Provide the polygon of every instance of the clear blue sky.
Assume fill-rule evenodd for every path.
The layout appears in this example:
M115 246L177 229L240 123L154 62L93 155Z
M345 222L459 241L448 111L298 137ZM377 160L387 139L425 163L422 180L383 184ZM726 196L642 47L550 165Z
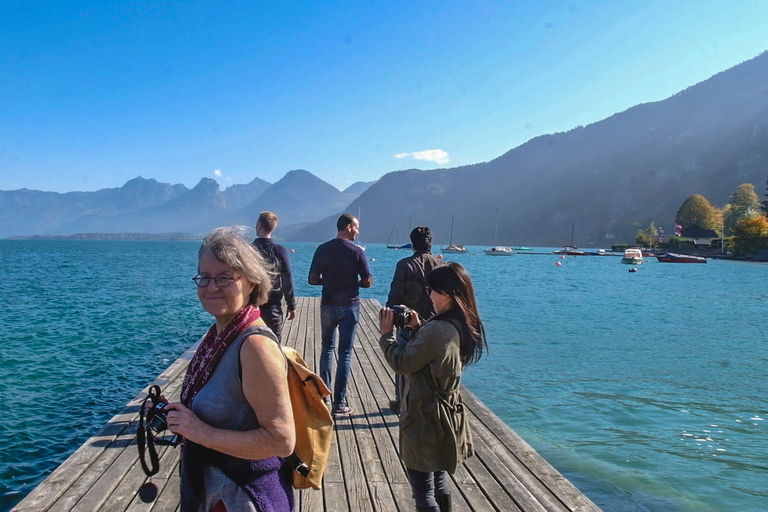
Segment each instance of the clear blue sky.
M291 169L305 169L341 189L356 181L371 181L394 169L451 167L490 160L534 137L595 122L639 103L660 100L768 49L768 1L578 1L356 2L220 1L216 2L160 1L98 2L4 0L0 4L0 190L29 188L61 192L116 187L137 176L193 187L203 176L217 179L223 188L258 177L274 183Z

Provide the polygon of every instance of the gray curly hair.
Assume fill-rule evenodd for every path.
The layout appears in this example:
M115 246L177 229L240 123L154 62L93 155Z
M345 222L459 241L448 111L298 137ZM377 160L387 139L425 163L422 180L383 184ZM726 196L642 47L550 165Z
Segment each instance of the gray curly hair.
M254 289L249 298L249 303L257 306L265 303L272 285L272 278L275 274L273 268L262 256L258 250L244 238L244 233L248 228L244 226L218 227L204 238L198 252L198 261L205 252L209 252L219 261L230 266L245 277L247 281L254 285Z

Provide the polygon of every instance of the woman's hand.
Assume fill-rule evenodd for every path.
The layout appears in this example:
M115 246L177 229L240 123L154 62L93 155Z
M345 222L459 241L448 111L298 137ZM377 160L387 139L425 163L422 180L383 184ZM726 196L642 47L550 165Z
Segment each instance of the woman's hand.
M168 410L167 422L169 430L174 434L178 434L190 441L198 444L205 445L204 441L210 441L213 435L214 428L199 419L194 412L179 402L169 403L166 409Z
M413 329L414 331L419 329L423 322L419 315L415 310L411 310L409 321L407 326Z
M392 333L394 328L394 311L389 308L381 308L379 315L379 321L380 333L383 335Z

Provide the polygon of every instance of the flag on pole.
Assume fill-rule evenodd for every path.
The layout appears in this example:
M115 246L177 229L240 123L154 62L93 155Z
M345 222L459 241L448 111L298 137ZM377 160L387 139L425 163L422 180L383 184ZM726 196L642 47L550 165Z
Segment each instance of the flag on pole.
M683 228L680 224L675 224L675 235L678 236L682 236Z

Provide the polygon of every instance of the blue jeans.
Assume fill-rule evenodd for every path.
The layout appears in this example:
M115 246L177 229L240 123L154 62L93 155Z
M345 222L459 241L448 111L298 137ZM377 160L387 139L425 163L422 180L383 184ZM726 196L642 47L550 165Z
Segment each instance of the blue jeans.
M437 497L451 494L450 487L448 481L448 475L446 471L424 472L406 468L408 477L412 490L412 496L416 503L416 507L422 510L440 510L439 506L437 502Z
M333 306L321 305L321 326L322 348L320 360L320 376L326 384L333 392L333 406L337 407L347 405L346 396L347 382L350 374L354 339L359 319L359 305L351 306ZM331 385L334 355L334 351L336 344L336 330L337 326L339 335L338 366L333 387Z

